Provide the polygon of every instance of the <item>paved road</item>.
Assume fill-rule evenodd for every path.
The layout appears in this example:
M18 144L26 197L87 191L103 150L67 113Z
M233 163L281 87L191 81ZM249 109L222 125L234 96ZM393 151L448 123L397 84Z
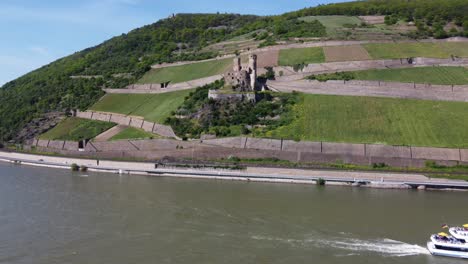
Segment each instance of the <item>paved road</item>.
M311 183L321 177L329 182L343 183L366 182L382 187L401 188L403 184L407 183L415 185L432 185L463 188L468 188L468 182L464 181L443 179L432 179L420 174L398 173L369 172L330 171L269 168L249 168L245 171L219 170L209 169L179 169L157 168L154 163L110 161L102 160L70 158L17 153L0 152L0 161L7 162L19 161L21 164L57 168L69 169L71 164L83 165L87 166L90 170L95 170L113 172L121 172L135 174L199 178L247 180L273 182L286 182Z

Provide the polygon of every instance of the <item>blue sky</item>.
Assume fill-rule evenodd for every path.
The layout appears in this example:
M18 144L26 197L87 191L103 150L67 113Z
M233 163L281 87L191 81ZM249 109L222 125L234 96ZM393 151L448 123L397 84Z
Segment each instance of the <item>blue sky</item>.
M206 13L222 12L265 15L278 14L306 7L332 2L333 0L193 0L91 0L74 1L53 0L0 0L0 86L34 69L77 51L99 44L105 40L144 25L150 24L173 13L201 12Z

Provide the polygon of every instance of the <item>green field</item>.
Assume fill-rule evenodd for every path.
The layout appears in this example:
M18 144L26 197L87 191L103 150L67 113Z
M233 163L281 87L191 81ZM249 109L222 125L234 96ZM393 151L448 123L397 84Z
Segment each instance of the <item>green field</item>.
M168 67L156 69L152 69L145 74L137 83L139 84L162 83L166 82L177 83L198 79L215 75L224 73L226 71L231 67L232 63L232 59L223 59L221 60L209 61L178 66Z
M447 42L445 43L379 43L365 44L363 45L373 59L391 59L415 57L446 58L448 58L452 55L463 57L468 57L468 42Z
M116 125L117 124L112 123L92 120L71 117L65 119L52 129L41 135L39 139L52 140L64 140L77 141L85 139L91 139Z
M320 80L343 80L351 77L356 80L370 80L379 81L402 82L426 83L440 85L464 85L468 84L468 69L464 67L421 67L413 68L391 69L378 69L330 74L321 74L314 77Z
M284 66L290 66L303 63L307 64L314 63L321 63L325 62L325 56L322 47L313 47L311 48L306 48L288 49L280 50L279 59L279 65Z
M333 15L331 16L310 16L299 18L301 20L308 22L315 20L317 20L326 27L328 35L332 35L336 34L337 30L341 29L345 25L360 25L362 21L357 17L353 16L347 16Z
M444 85L463 85L468 84L468 69L464 67L418 67L416 68L394 69L378 69L354 72L355 79L360 80L376 80L400 82L405 82L426 83Z
M316 95L301 94L301 102L294 106L294 111L297 116L291 124L267 133L267 136L300 140L361 143L380 143L396 145L403 145L468 148L468 103L414 100L386 98Z
M142 129L140 129L132 127L128 127L123 130L119 133L111 138L110 137L110 141L120 140L129 139L150 139L157 138L158 136L152 133L147 132Z
M178 108L183 103L184 99L192 90L182 90L184 91L179 91L157 94L106 94L103 98L90 108L91 110L118 113L127 115L142 116L145 120L159 123L163 123L166 118L170 116L170 113Z

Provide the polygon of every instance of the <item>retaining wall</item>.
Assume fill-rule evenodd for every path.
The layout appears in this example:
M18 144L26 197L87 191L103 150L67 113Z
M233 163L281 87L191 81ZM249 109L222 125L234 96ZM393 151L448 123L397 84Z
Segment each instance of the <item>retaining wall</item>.
M116 123L120 125L130 125L131 118L127 116L115 114L112 114L111 119L110 117L110 122L112 122ZM84 113L86 113L85 111Z
M411 147L412 154L412 158L416 159L435 160L444 160L461 161L460 153L460 149L438 148L416 147Z
M33 141L33 145L31 146L46 148L57 150L73 150L78 151L79 146L78 142L71 141L55 140L48 140L34 139Z
M283 140L283 150L286 151L293 151L309 153L321 153L322 151L322 143L320 142L298 142L290 140Z
M130 85L123 89L113 89L109 88L103 90L107 93L113 94L152 94L172 92L176 91L192 89L206 85L214 82L223 78L223 75L216 75L207 77L193 80L185 82L172 84L168 84L166 88L161 88L161 84L158 83L154 84L134 84Z
M468 149L460 149L460 153L461 161L466 162L468 162Z
M412 158L411 155L411 148L406 146L393 146L383 145L371 144L367 144L366 147L366 156L373 157L379 157L400 158Z
M275 150L282 150L282 140L269 139L255 138L248 138L247 142L246 143L245 148L250 149Z
M320 161L320 158L326 158L333 157L348 162L360 161L375 162L384 159L392 159L402 165L402 160L407 160L405 164L410 164L409 160L416 160L420 161L431 160L453 164L453 162L468 162L468 149L438 148L382 145L376 144L358 144L323 142L297 142L289 140L284 140L238 137L225 138L195 141L181 141L170 139L136 140L126 140L106 142L88 142L85 148L85 152L120 152L150 151L166 151L166 156L171 156L170 152L182 150L189 151L191 155L202 149L217 153L244 153L249 153L247 157L257 158L262 157L279 157L288 156L287 160L302 161ZM39 147L56 150L78 150L78 143L67 141L34 140L33 144Z
M230 137L228 138L219 138L215 139L203 140L202 143L207 145L222 146L229 148L245 148L247 139L246 137Z
M323 142L322 145L322 153L329 154L349 155L356 156L366 156L365 149L365 145L363 144L355 144L339 143L335 143Z
M141 118L122 115L122 114L111 113L107 113L92 111L80 112L82 111L77 111L76 116L81 118L104 121L107 122L113 122L122 125L129 126L137 128L141 128L148 132L151 132L163 136L163 137L176 138L175 134L171 127L151 122L146 121Z

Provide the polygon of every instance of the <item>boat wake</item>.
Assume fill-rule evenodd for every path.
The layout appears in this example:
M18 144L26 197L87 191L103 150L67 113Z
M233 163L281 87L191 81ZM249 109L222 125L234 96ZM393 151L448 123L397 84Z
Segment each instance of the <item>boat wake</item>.
M336 240L325 240L315 241L320 244L331 247L355 252L365 252L378 253L387 256L392 256L397 257L417 255L426 255L430 254L427 249L418 245L413 245L399 241L388 239L374 240L348 239L344 239Z
M414 245L394 240L388 239L366 240L352 238L338 237L331 239L323 239L318 237L316 238L302 240L300 239L263 237L261 236L253 236L252 239L259 240L265 240L282 242L292 244L300 244L304 245L307 244L321 248L333 248L348 251L351 253L339 255L342 256L349 256L360 255L363 253L376 253L384 256L393 257L399 257L419 255L428 255L430 254L427 249L418 245Z

